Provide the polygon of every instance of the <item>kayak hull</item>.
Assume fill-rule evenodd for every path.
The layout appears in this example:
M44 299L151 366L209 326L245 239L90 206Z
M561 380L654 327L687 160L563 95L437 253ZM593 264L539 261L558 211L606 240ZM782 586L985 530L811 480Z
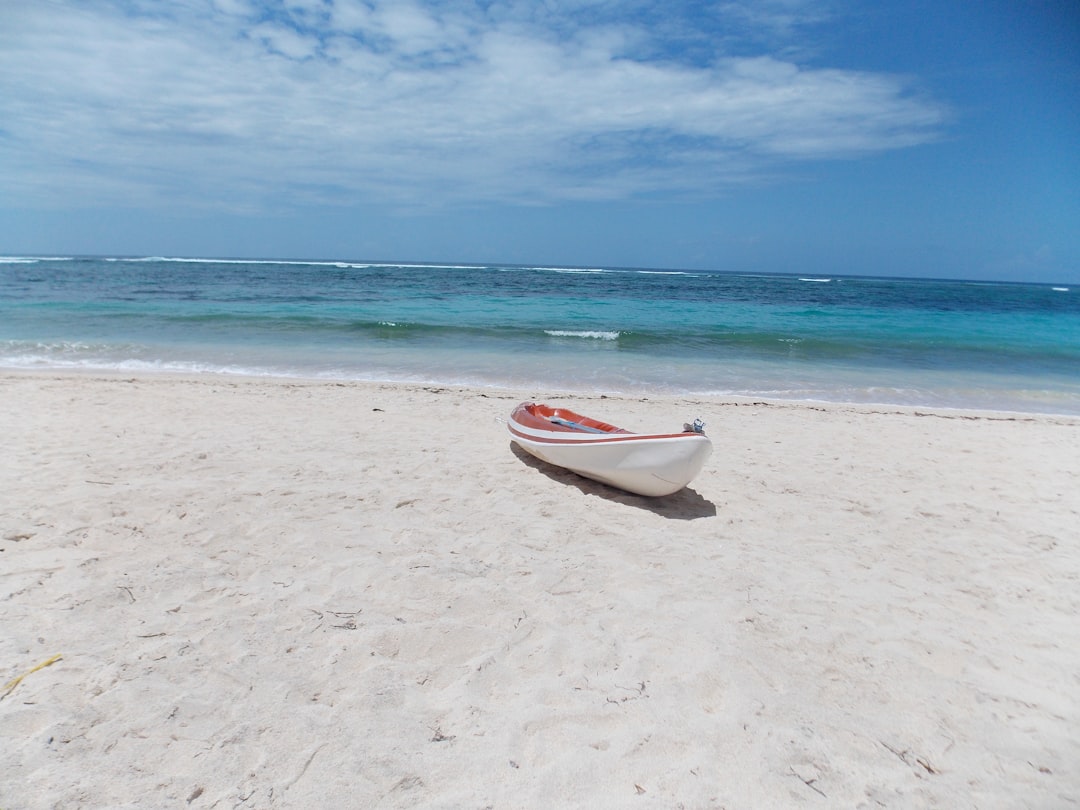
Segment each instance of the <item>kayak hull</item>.
M697 476L712 450L711 442L703 433L690 431L670 434L636 434L562 408L527 402L517 406L512 413L508 425L512 440L535 457L583 476L636 494L653 497L669 495L682 489Z

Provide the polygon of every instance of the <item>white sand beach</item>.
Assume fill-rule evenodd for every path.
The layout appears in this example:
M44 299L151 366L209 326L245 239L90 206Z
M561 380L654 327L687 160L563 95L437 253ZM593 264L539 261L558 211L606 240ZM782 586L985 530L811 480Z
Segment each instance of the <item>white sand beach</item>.
M0 375L0 807L384 808L907 808L1060 808L1080 806L1080 419L897 408L612 397L374 384L11 372ZM700 416L716 447L701 476L676 496L649 501L546 466L512 447L503 420L523 398L562 404L633 430L675 429Z

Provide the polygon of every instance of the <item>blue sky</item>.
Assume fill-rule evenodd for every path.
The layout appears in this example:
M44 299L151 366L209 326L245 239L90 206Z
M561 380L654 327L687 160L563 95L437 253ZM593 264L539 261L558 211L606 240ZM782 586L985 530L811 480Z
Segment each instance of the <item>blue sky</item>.
M735 0L715 3L635 0L399 0L0 0L0 253L211 256L629 266L764 272L930 276L1080 283L1080 5L1075 2Z

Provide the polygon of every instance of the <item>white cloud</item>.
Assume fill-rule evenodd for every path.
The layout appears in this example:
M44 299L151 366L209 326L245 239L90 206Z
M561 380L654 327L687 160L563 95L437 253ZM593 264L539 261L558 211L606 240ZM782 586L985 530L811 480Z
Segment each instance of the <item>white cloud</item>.
M261 42L271 52L295 60L305 59L316 55L319 49L320 43L316 37L301 34L289 26L271 23L262 23L251 29L249 36L253 39Z
M265 6L233 0L83 5L70 0L20 5L0 36L0 183L31 204L54 204L72 200L260 208L311 202L551 201L566 198L618 198L642 194L701 195L797 160L848 157L917 144L935 138L944 120L941 107L905 93L903 81L893 76L802 67L773 55L716 58L704 65L669 54L650 60L629 58L628 53L661 53L665 46L637 13L616 19L606 3L579 3L576 14L538 18L535 4L480 7L357 0L297 0Z

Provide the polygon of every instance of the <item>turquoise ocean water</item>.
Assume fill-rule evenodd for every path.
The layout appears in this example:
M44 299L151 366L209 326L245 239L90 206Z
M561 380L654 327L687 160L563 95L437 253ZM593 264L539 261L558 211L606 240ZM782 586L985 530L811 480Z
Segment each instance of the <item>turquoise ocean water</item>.
M0 367L11 369L82 369L422 382L551 391L732 395L775 399L894 404L1080 414L1080 289L1044 284L1012 284L860 277L818 277L630 269L145 258L0 258Z

